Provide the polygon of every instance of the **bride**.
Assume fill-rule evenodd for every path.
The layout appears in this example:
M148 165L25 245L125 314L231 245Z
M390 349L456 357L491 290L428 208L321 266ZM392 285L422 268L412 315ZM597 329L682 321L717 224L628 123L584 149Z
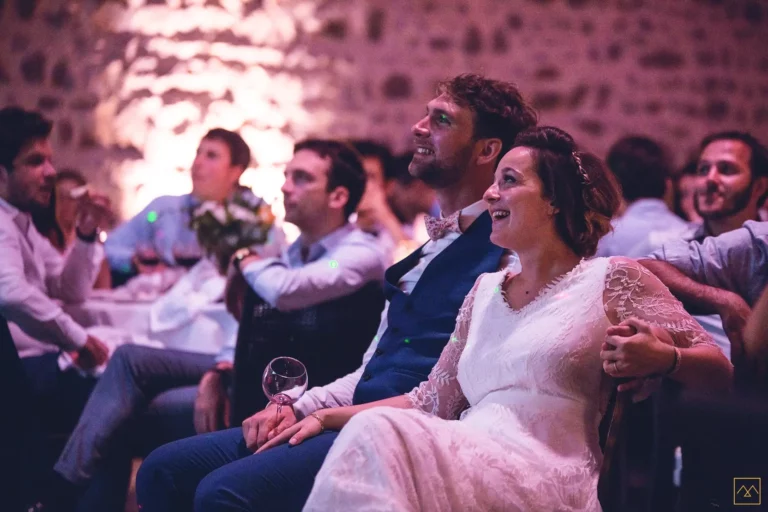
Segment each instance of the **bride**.
M689 386L729 388L732 372L730 363L658 279L634 261L623 258L583 259L594 255L598 239L607 231L620 199L616 184L600 161L590 154L577 152L572 137L557 128L541 127L519 135L515 147L500 160L493 183L484 195L493 218L492 242L516 252L519 259L517 269L481 275L462 306L454 333L427 381L406 395L369 404L318 411L272 439L261 450L286 441L294 445L326 429L342 429L318 474L305 511L600 511L596 490L601 458L597 427L606 407L614 377L667 376Z

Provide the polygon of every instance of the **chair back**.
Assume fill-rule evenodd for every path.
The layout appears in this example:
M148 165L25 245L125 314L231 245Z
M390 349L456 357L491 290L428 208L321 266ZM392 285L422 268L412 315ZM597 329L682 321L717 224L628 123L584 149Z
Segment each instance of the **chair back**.
M627 410L630 404L630 392L620 392L614 388L607 409L601 421L599 428L600 443L603 453L603 457L598 484L598 498L604 512L621 511L624 493L624 480L623 469L620 459L622 451L622 443L625 435L627 416Z
M267 405L268 401L263 392L261 384L262 375L269 362L276 357L287 356L295 358L302 362L307 369L310 387L325 385L357 369L360 365L364 354L377 330L385 300L381 284L373 281L352 294L297 311L282 312L270 306L250 288L246 294L242 319L240 324L235 355L235 367L233 387L233 421L235 425Z
M1 402L4 408L3 433L0 445L0 459L10 470L0 481L0 495L7 510L21 510L28 492L30 492L25 461L29 454L25 448L28 444L30 412L28 406L31 391L20 359L5 318L0 315L0 382Z

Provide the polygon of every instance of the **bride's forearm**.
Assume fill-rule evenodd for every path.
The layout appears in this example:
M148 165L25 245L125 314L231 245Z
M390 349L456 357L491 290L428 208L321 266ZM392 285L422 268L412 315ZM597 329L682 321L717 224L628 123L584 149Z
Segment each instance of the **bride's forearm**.
M355 414L371 408L383 406L404 409L412 408L411 401L404 395L398 396L374 402L352 406L338 407L318 410L316 413L322 420L325 429L340 430Z

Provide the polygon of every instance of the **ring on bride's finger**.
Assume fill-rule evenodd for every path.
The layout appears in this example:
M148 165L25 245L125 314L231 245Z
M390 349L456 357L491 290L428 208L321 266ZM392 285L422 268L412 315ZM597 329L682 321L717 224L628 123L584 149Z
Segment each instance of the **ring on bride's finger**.
M617 362L615 361L611 364L613 364L613 367L614 373L619 373L619 371L617 367Z

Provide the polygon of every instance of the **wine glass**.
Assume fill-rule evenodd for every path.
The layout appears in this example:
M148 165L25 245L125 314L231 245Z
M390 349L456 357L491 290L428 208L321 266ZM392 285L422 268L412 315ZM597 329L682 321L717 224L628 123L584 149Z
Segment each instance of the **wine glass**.
M283 405L292 405L303 395L307 388L308 382L308 376L305 366L299 361L290 357L277 357L268 364L264 372L262 380L262 386L266 396L273 403L277 405L276 417L280 415Z
M199 245L196 241L176 241L173 246L173 256L176 263L188 270L196 265L203 258L203 252Z
M160 257L153 243L146 243L142 242L137 245L135 253L135 256L138 263L149 270L154 270L160 263Z

